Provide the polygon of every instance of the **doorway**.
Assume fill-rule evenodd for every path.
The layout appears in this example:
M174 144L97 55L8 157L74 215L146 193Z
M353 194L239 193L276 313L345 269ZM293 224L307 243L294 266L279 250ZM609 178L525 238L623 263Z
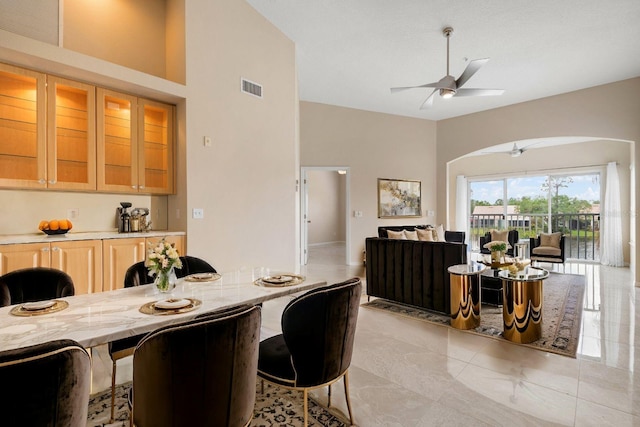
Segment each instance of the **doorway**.
M350 251L349 199L350 178L349 167L301 167L302 184L301 189L301 264L306 265L310 263L336 263L344 265L349 265L348 258Z

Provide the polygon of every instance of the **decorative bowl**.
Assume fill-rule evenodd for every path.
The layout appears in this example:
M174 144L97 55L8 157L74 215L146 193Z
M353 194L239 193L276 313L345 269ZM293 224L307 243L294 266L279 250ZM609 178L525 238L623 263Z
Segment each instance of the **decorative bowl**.
M70 230L68 229L60 229L56 230L42 230L45 234L50 235L58 235L65 234Z

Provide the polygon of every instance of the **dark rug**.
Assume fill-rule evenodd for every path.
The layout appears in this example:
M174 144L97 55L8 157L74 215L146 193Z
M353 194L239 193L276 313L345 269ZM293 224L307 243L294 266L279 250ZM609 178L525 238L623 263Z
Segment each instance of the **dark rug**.
M516 344L575 358L579 339L585 282L584 276L567 274L551 273L543 283L543 313L542 338L532 343L526 344ZM439 313L382 299L376 299L370 302L362 304L363 307L378 309L437 324L450 327L450 317ZM494 338L503 339L502 307L483 304L481 308L481 321L480 326L474 329L464 331Z
M290 426L294 427L303 426L304 417L303 410L302 392L289 390L265 383L264 394L261 393L260 382L257 382L256 401L254 409L254 418L249 426L256 427L276 426L281 427ZM87 427L119 426L129 427L129 413L127 401L127 394L132 382L130 382L116 386L116 422L109 425L110 409L110 389L103 391L91 396L89 406ZM343 414L337 415L332 412L339 412L335 408L327 409L326 404L322 406L310 397L309 402L309 426L322 427L344 427L348 425L347 418Z

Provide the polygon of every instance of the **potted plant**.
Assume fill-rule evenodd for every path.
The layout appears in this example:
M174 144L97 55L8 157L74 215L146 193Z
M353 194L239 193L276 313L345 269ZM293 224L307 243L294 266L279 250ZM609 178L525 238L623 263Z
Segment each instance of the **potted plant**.
M506 250L508 246L509 246L507 242L501 241L493 241L484 245L484 248L491 250L491 259L492 263L500 263L504 256Z

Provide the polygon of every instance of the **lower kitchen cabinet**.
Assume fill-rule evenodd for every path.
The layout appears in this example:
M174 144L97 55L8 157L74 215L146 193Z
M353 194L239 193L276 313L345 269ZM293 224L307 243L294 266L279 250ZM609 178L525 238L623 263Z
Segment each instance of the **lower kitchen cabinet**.
M50 267L50 243L29 243L27 244L20 244L0 245L0 275L23 268L42 267Z
M145 237L135 238L109 239L103 240L103 279L102 290L107 291L124 288L124 277L127 270L130 266L138 262L145 260L147 250L146 247L146 241Z

